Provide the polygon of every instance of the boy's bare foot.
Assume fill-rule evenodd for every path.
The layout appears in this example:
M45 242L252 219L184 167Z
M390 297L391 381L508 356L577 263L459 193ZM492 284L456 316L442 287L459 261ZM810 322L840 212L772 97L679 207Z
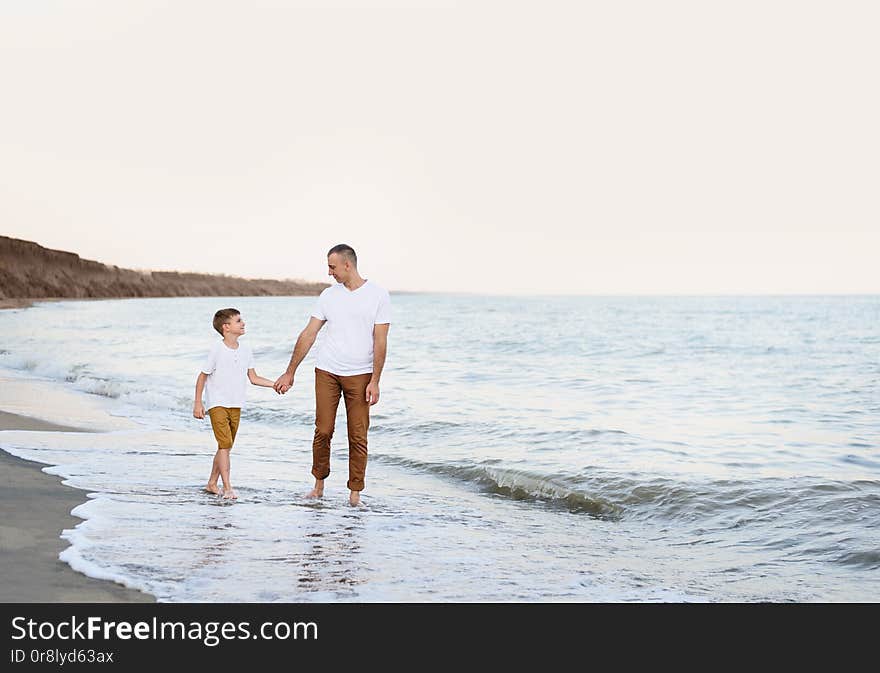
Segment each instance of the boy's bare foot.
M351 506L357 506L360 501L360 495L358 491L351 491L350 493L349 502Z
M228 489L224 489L223 494L223 499L237 499L237 494L234 489L230 488Z
M216 495L220 495L221 493L220 489L218 488L216 484L212 485L213 484L209 484L204 488L205 492L207 492Z

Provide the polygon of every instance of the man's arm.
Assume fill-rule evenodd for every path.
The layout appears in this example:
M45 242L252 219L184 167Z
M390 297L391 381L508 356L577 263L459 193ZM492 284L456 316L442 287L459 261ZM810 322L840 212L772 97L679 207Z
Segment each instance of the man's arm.
M200 372L197 378L195 392L195 399L193 407L193 417L200 419L204 419L205 415L205 412L202 400L202 396L204 388L208 375L203 372Z
M309 322L305 328L300 334L295 344L289 364L285 372L275 382L273 386L276 392L280 394L286 393L293 385L295 371L310 350L316 339L318 333L326 321L311 317Z
M387 347L387 339L390 323L374 324L373 335L373 346L374 352L372 377L366 389L366 401L371 405L376 404L379 400L379 383L386 359Z

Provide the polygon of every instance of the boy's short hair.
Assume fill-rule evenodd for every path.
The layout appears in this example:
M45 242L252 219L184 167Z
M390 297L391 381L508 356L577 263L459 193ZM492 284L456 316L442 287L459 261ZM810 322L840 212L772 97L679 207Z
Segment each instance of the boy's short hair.
M226 323L233 317L240 314L240 311L234 308L227 308L216 311L213 320L213 327L222 337L223 335L222 326Z

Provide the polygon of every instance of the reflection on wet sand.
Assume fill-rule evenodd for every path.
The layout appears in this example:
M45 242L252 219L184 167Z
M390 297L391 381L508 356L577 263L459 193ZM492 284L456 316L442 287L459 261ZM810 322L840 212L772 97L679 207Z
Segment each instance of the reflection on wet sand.
M212 502L211 514L206 522L206 529L201 536L202 540L200 553L192 558L192 569L205 569L223 562L224 557L230 553L234 526L231 515L227 507L212 507L216 504ZM219 497L216 502L221 503Z
M299 567L298 587L302 591L333 592L338 598L351 598L356 592L356 587L365 581L364 568L357 562L361 553L360 540L364 532L362 517L358 511L337 516L333 513L316 510L314 516L309 518L309 525L302 535L308 547L304 553L294 555L289 559Z

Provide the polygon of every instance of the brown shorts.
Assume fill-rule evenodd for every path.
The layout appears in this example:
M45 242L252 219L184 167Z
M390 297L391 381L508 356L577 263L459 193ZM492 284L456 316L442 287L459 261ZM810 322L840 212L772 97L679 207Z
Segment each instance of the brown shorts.
M208 410L213 431L218 444L218 449L231 449L239 426L241 409L216 406Z

